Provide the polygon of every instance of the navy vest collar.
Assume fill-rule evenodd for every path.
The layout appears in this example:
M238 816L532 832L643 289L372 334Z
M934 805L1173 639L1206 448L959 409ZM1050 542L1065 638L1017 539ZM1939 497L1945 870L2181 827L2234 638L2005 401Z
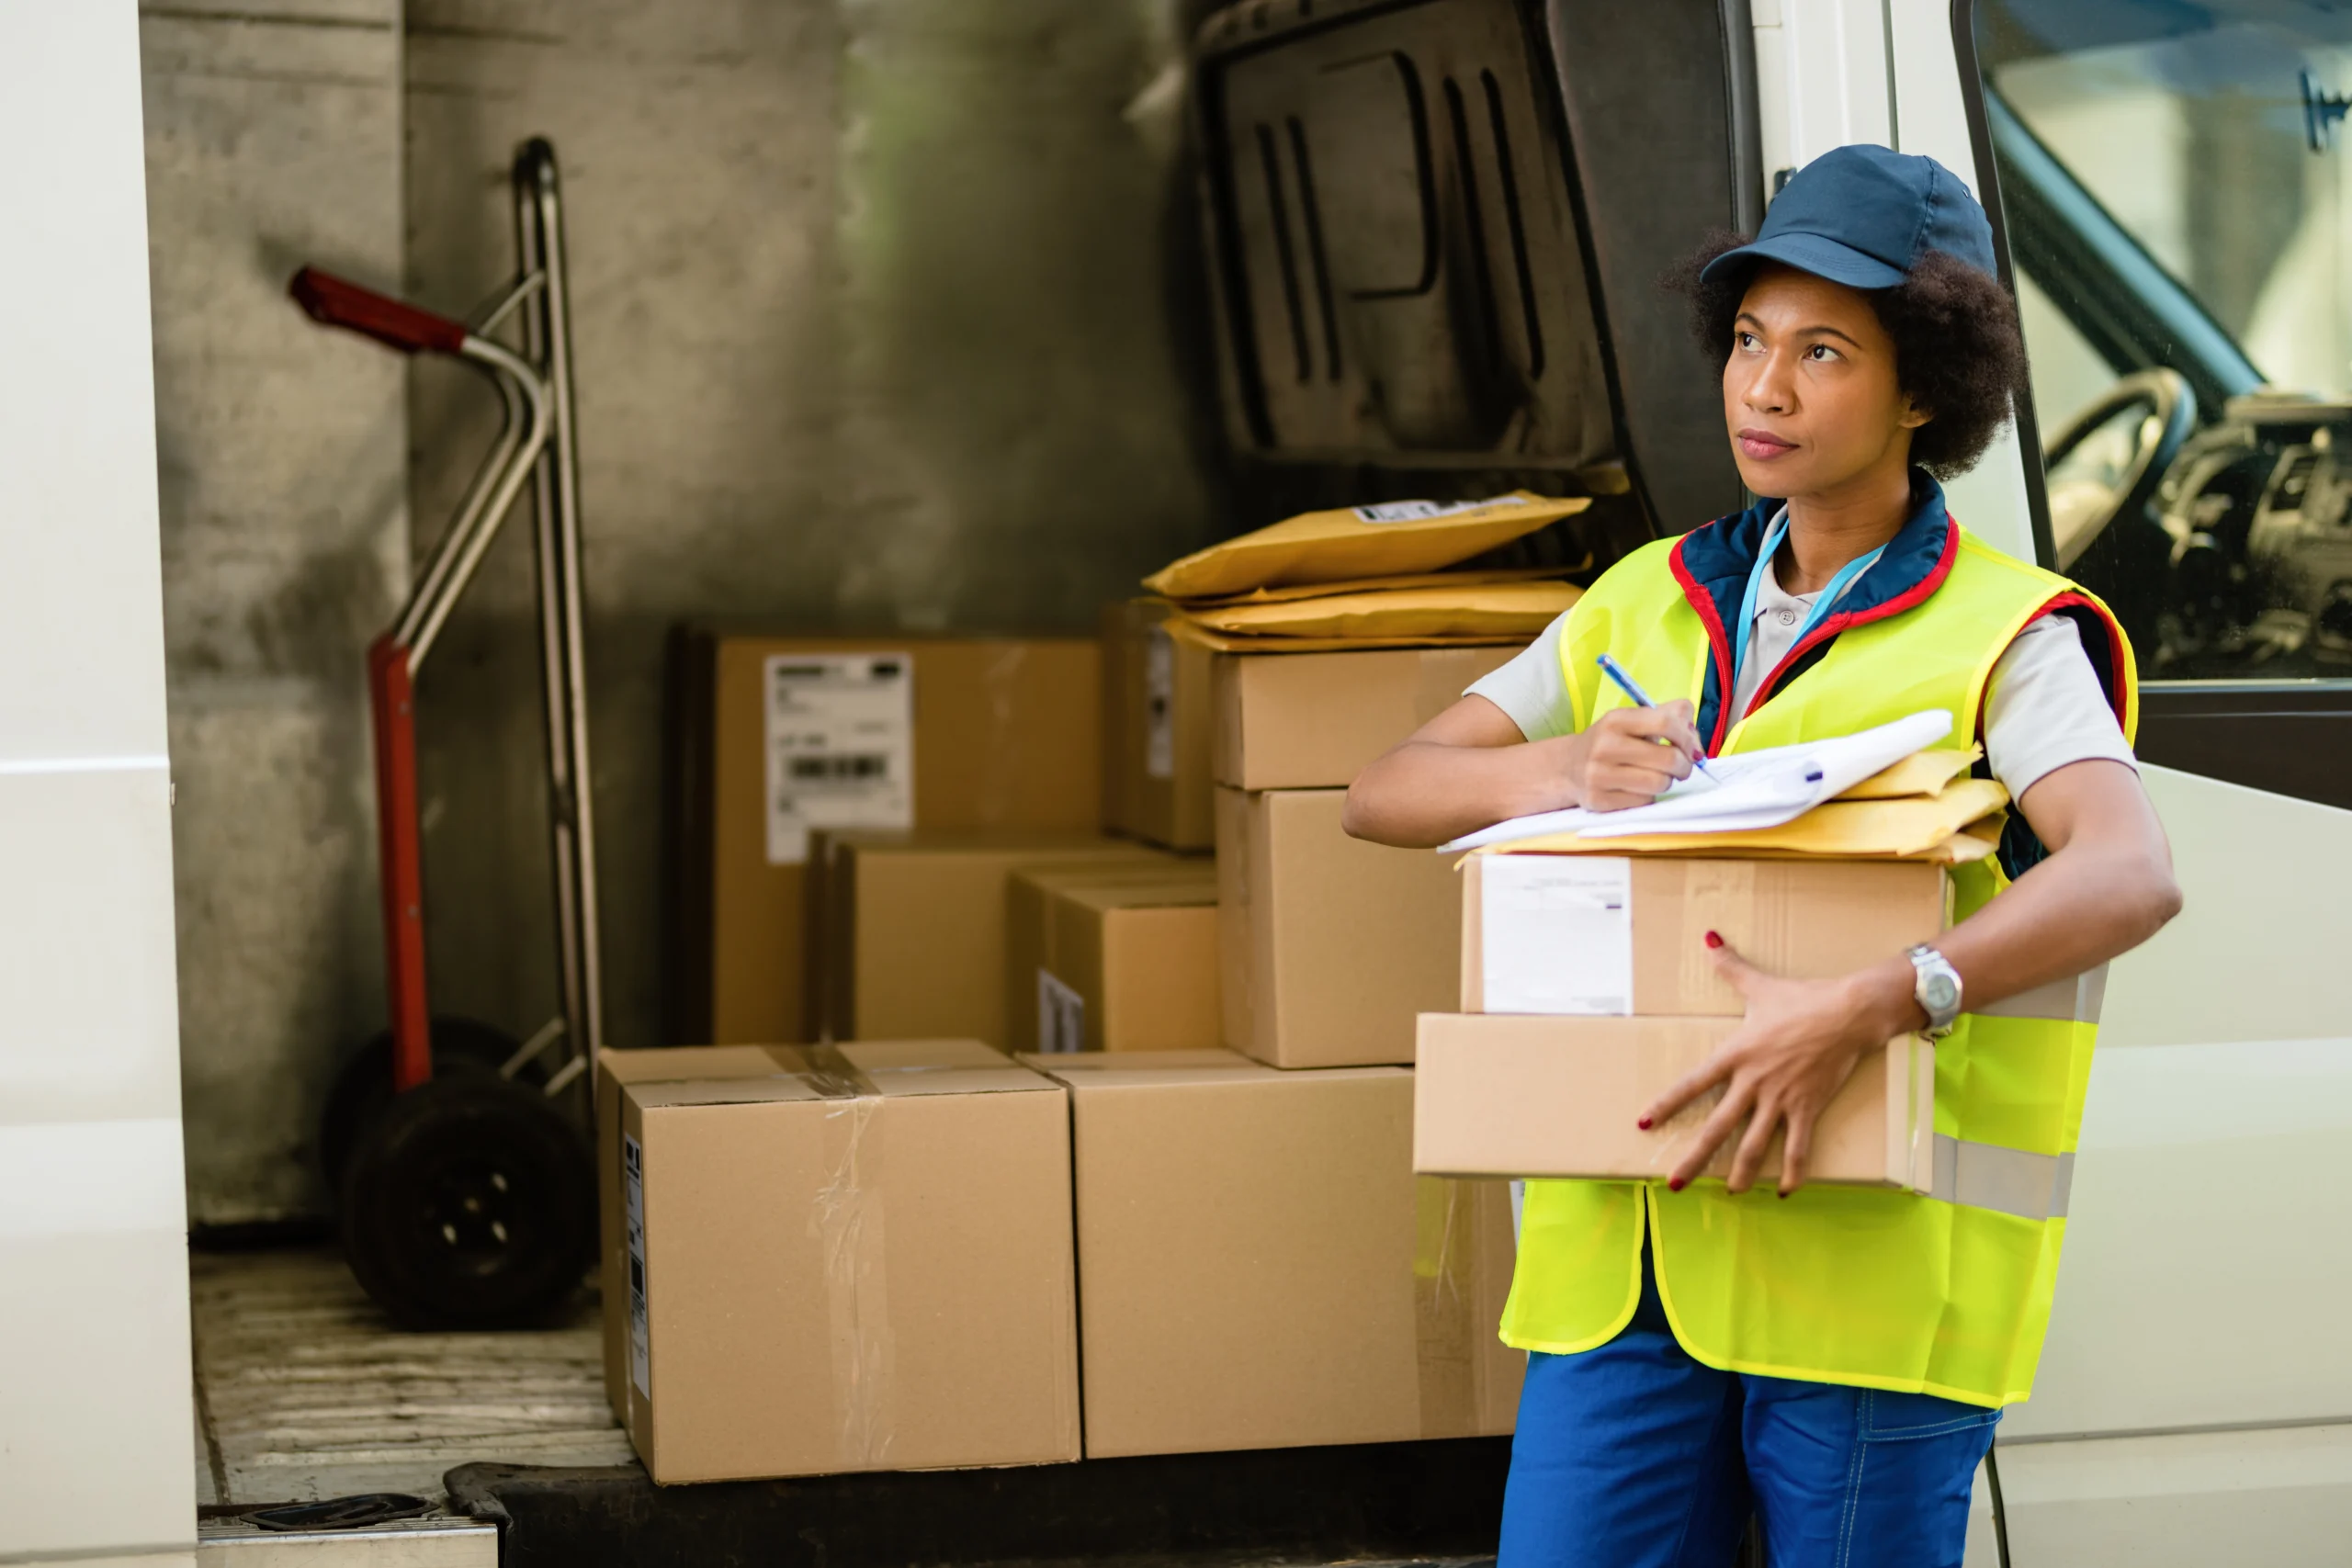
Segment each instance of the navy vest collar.
M1957 553L1959 528L1948 513L1942 489L1932 477L1916 468L1911 473L1914 512L1874 564L1857 580L1833 612L1785 657L1759 685L1753 705L1758 707L1819 661L1840 631L1898 615L1928 599L1949 575ZM1732 628L1770 520L1783 502L1766 498L1742 512L1717 519L1679 537L1670 554L1671 570L1707 630L1713 650L1695 726L1712 755L1719 750L1738 716L1729 713L1736 673L1732 668Z

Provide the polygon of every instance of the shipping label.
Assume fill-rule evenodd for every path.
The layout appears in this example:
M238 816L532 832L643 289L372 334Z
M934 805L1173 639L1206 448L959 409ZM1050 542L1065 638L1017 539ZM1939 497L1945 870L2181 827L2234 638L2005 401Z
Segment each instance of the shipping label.
M804 864L811 829L905 829L913 827L913 664L910 653L775 655L764 660L766 850L768 864Z
M1038 1052L1049 1054L1072 1054L1083 1050L1085 1038L1085 1005L1081 995L1041 965L1037 971Z
M1351 509L1360 521L1370 524L1389 524L1418 521L1458 515L1492 507L1527 503L1517 494L1506 494L1482 500L1446 503L1422 500L1414 500L1361 505Z
M1633 959L1630 859L1577 855L1503 854L1485 857L1481 869L1480 936L1484 1008L1493 1013L1625 1016L1632 1012Z
M650 1399L650 1318L647 1288L642 1156L641 1144L637 1138L623 1134L623 1154L628 1279L625 1281L628 1295L630 1319L629 1344L631 1382L639 1393Z
M1174 776L1174 644L1170 633L1161 626L1151 628L1146 643L1145 682L1146 733L1145 771L1149 779L1169 780Z

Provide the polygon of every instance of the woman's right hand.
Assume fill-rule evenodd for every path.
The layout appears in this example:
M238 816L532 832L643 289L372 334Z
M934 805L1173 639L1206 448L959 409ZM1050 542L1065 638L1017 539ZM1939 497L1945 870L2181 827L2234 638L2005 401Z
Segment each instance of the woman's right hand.
M1612 811L1651 803L1675 781L1688 776L1701 747L1693 724L1693 705L1679 698L1653 708L1620 707L1605 712L1587 728L1551 743L1561 748L1561 764L1580 805L1593 811Z

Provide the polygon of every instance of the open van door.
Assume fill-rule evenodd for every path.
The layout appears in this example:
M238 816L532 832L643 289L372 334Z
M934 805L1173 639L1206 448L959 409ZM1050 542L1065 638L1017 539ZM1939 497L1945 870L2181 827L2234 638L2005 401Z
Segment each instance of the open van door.
M2037 1393L1999 1428L2011 1544L2017 1563L2336 1563L2352 1554L2352 1338L2342 1330L2352 1283L2352 1186L2336 1165L2352 1146L2352 1009L2340 987L2352 945L2352 155L2337 127L2352 76L2352 14L2314 3L1960 0L1953 36L1977 158L2024 317L2034 395L2020 424L2044 460L2026 465L2036 553L2108 597L2133 634L2144 690L2139 754L2178 861L2187 911L2147 946L2113 965L2072 1192L2069 1236Z

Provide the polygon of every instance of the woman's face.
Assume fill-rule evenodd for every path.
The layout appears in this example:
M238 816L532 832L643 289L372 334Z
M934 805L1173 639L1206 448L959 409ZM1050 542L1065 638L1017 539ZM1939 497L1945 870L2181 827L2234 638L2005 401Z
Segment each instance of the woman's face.
M1757 494L1782 499L1823 494L1886 465L1905 471L1912 431L1926 422L1897 385L1894 346L1862 292L1804 272L1768 263L1760 268L1744 294L1723 379L1725 418L1737 466L1747 487Z

